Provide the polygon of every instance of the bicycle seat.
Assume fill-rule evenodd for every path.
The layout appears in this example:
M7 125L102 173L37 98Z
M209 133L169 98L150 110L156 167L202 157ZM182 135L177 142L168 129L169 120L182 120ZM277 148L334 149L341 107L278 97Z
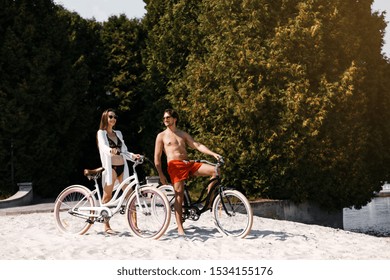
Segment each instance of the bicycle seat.
M98 167L100 168L92 169L93 170L88 169L84 169L84 176L86 176L90 181L92 178L96 178L100 177L101 173L105 170L103 167Z

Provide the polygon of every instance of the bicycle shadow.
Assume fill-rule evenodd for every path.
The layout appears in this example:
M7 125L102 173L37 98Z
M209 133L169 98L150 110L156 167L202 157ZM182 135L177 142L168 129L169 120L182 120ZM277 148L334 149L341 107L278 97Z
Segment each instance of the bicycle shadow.
M185 228L186 234L185 239L190 241L194 241L205 242L211 239L228 238L236 238L234 237L226 237L215 228L211 228L193 225L189 227ZM310 239L306 235L302 234L294 234L283 231L261 230L252 229L251 232L243 239L250 240L254 240L267 238L271 238L276 241L286 241L291 238L301 237L306 240ZM170 240L174 238L182 239L177 233L177 229L169 229L165 234L160 240Z
M185 228L186 233L186 237L179 236L177 232L177 228L169 228L163 236L159 238L159 241L183 240L192 242L196 242L205 243L206 241L215 240L223 238L228 238L235 239L235 237L228 237L219 232L216 228L213 228L201 226L192 225ZM303 234L290 233L283 231L261 230L252 229L251 232L243 239L248 240L271 239L275 241L286 241L293 238L299 237L309 241L309 237ZM97 233L100 235L103 235L107 237L115 237L113 236L129 238L134 237L129 231L125 231L119 232L115 235L108 234L102 231Z
M294 234L283 231L262 230L252 230L250 233L246 238L247 239L261 239L269 237L272 238L277 241L285 241L291 238L300 237L307 240L309 239L306 235L302 234Z
M208 228L201 226L192 225L190 226L185 227L185 231L186 233L185 237L181 236L178 235L176 227L170 228L169 228L165 234L160 240L161 240L184 239L190 241L197 241L204 242L210 239L220 238L222 236L216 228Z

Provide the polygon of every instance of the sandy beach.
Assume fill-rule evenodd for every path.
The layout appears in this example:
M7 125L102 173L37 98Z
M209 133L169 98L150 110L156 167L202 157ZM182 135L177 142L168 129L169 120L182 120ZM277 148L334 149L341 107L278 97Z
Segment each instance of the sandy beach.
M111 221L112 228L120 232L116 235L107 235L103 233L103 224L95 223L85 235L72 236L62 234L56 229L53 213L39 213L4 215L0 215L1 230L0 235L0 260L154 260L251 260L255 259L272 260L390 260L390 238L377 237L331 228L285 221L262 218L255 216L252 231L245 239L223 237L214 226L210 213L203 214L197 222L186 221L184 225L187 235L186 239L178 238L175 228L170 227L165 235L158 240L147 240L136 238L130 234L124 216L119 214L113 217Z

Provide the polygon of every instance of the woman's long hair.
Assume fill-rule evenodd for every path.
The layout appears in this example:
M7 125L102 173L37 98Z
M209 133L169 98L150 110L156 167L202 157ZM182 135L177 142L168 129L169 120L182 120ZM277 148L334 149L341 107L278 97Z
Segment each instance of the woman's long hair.
M116 111L114 109L110 108L106 110L102 113L102 114L99 127L99 130L107 130L108 126L108 113L111 112L115 113L116 116ZM98 139L96 134L96 141L98 147Z
M116 116L116 111L114 109L110 108L108 109L103 112L101 117L99 129L102 130L106 130L108 126L108 113L111 112L115 113Z

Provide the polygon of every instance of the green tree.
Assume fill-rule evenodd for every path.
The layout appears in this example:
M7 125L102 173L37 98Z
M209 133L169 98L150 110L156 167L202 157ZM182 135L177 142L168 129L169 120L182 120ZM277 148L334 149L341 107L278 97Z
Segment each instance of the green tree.
M140 20L138 19L129 19L124 15L110 17L103 25L101 35L101 39L104 46L105 53L105 57L108 63L104 71L107 81L106 86L106 92L110 94L112 102L109 107L119 108L120 114L120 119L118 127L124 134L129 150L139 153L143 153L142 136L145 132L144 125L141 121L143 112L147 108L148 104L143 103L144 93L143 86L143 76L145 71L145 67L142 60L142 50L144 49L146 33Z
M194 53L200 54L204 51L204 47L199 32L198 14L200 13L202 5L202 1L196 0L173 0L159 0L157 1L146 1L146 8L147 12L142 22L147 33L145 49L143 52L143 62L146 68L146 71L143 77L144 82L142 86L144 91L143 98L145 106L141 121L144 125L143 130L149 131L143 137L143 142L147 148L146 153L153 156L155 136L163 129L161 118L165 109L171 107L168 89L180 79L185 71L188 61L189 54Z
M137 104L140 93L139 85L144 69L142 62L141 50L144 44L144 40L145 34L139 19L129 19L124 15L111 17L103 25L103 29L101 33L101 38L105 49L105 53L108 63L106 71L108 78L107 90L117 98L119 104L119 108L124 111L131 111L137 108Z
M14 160L15 182L28 181L33 182L35 192L40 195L46 196L54 194L69 183L79 161L82 156L79 152L90 126L89 115L94 106L89 104L88 91L89 87L88 70L83 52L74 48L69 25L75 17L65 16L62 9L56 6L49 0L18 0L14 1L6 1L7 5L1 10L8 15L2 24L2 40L0 44L0 90L2 114L0 118L1 152L1 157L10 160L9 151L12 143L14 150ZM1 174L10 174L9 165L1 166ZM8 176L1 180L1 185L9 183Z
M225 173L227 181L240 185L251 194L279 198L287 198L297 201L313 201L329 209L338 209L352 205L361 206L371 199L373 191L378 189L380 180L385 174L382 166L384 158L374 148L371 135L387 129L382 121L373 126L373 115L379 117L372 106L377 97L370 92L375 83L374 76L381 76L383 72L376 67L384 64L380 54L381 31L384 27L382 19L370 12L371 1L244 1L240 0L220 1L204 0L202 10L198 17L200 34L206 51L202 53L190 53L187 59L188 63L180 79L169 88L169 99L183 114L193 126L193 131L201 141L227 157L230 162ZM388 92L380 97L387 104L389 97ZM381 139L375 139L383 145L387 144Z
M388 177L385 165L388 160L388 151L387 140L381 136L388 133L387 113L379 110L389 102L389 91L382 88L380 80L384 73L383 70L386 63L380 53L382 38L381 33L385 26L382 18L371 14L371 8L372 1L335 1L334 5L324 6L318 6L323 27L324 57L323 64L327 79L331 81L340 75L339 71L353 65L355 75L346 76L339 84L343 83L347 79L351 79L349 94L343 96L337 88L331 100L332 105L323 124L317 139L309 145L312 149L305 160L302 170L306 167L312 170L306 184L306 193L310 199L334 208L354 205L358 207L364 205L371 199L373 192L379 189L381 181Z

